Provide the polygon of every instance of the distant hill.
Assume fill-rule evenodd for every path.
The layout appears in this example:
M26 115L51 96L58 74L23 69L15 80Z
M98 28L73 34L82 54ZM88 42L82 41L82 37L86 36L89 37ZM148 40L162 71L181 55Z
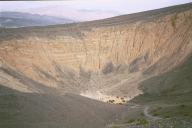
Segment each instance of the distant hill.
M30 9L16 10L19 12L27 12L33 14L37 14L42 15L46 14L47 15L59 17L71 19L81 21L88 21L102 19L116 16L121 15L123 14L115 11L105 10L93 10L81 9L79 10L71 8L64 6L47 6L45 7L29 8Z
M61 24L72 23L76 21L64 18L54 17L55 16L42 15L26 13L18 12L0 12L0 27L9 28L25 27L30 26L41 26L52 25Z

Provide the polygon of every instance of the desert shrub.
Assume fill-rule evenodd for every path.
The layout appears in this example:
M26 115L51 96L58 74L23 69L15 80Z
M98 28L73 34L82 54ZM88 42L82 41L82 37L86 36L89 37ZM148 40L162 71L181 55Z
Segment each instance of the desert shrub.
M138 125L142 125L150 123L145 119L140 119Z
M123 100L125 98L120 98Z
M112 128L120 128L117 126L111 126L113 127L109 127Z
M186 105L185 104L181 104L180 107L186 107Z
M116 97L119 98L119 96Z
M116 101L114 100L109 100L110 103L114 103Z
M122 101L125 102L125 100Z
M164 118L171 118L171 116L169 115L165 115Z
M143 112L139 113L143 116L144 116L144 113Z
M135 121L135 119L129 119L128 123L131 123Z
M160 106L156 108L159 110L163 108Z
M189 116L189 113L183 113L183 116Z
M158 113L153 113L153 116L156 116L154 117L158 116Z
M119 103L119 105L122 105L122 103Z

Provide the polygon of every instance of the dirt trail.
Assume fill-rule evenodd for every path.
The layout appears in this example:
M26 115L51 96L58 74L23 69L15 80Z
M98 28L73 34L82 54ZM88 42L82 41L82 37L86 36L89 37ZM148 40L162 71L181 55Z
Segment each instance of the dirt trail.
M151 116L148 112L149 108L149 106L146 106L143 110L144 115L149 118L151 118L148 120L157 120L162 119L164 118ZM113 124L113 123L106 126L105 128L109 128L113 126L121 127L128 126L139 123L139 121L137 121L132 123L118 124ZM129 105L134 105L132 106L131 107L131 108L135 108L142 107L140 105L136 104L133 103L133 104L130 103ZM130 110L130 106L128 109L128 112Z
M149 118L156 119L161 119L163 118L151 116L148 112L149 106L146 106L144 110L143 111L144 115Z

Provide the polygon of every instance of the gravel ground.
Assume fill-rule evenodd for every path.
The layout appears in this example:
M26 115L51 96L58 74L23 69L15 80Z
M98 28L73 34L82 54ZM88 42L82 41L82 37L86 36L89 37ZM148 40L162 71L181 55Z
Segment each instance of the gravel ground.
M170 119L156 120L152 120L148 121L149 123L144 125L140 125L137 123L130 124L123 126L113 126L109 128L192 128L192 118L190 117L183 117L181 118Z

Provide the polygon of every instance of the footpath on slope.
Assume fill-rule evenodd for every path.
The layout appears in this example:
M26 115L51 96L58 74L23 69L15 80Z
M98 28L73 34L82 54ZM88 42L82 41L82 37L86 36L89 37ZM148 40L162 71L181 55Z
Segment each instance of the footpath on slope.
M149 120L159 120L164 118L159 117L155 117L150 115L148 111L149 110L149 106L145 106L145 108L143 110L144 116L148 117L149 118L151 119ZM139 123L139 121L138 121L131 123L119 124L115 124L111 123L113 124L109 124L104 128L109 128L117 126L117 127L121 127L133 125ZM132 108L141 107L141 106L137 104L133 104Z

